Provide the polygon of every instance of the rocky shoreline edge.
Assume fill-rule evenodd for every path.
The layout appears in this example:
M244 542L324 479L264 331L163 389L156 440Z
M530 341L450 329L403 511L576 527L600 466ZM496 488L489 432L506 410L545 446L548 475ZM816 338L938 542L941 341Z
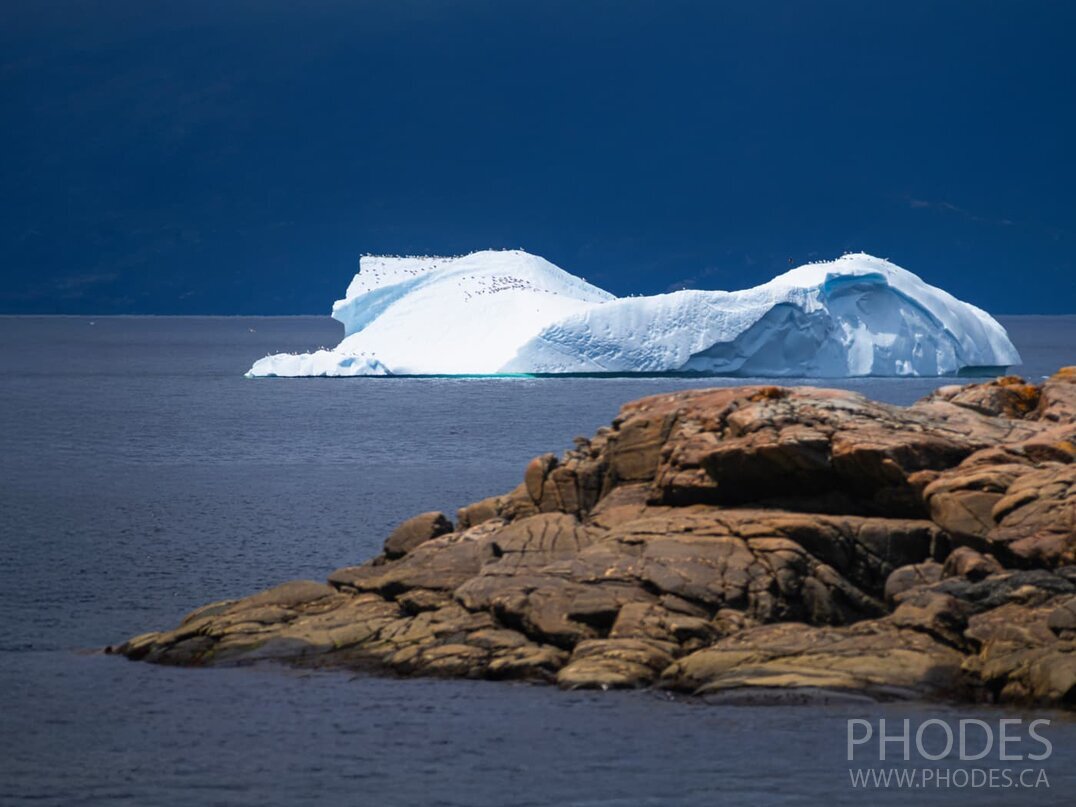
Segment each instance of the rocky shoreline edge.
M518 488L459 509L454 525L443 513L423 513L398 526L375 559L332 572L327 582L293 581L243 599L212 603L191 613L174 630L143 634L106 650L135 660L189 666L232 665L271 660L301 666L372 670L402 674L550 682L569 689L656 686L724 702L792 702L822 698L933 699L1073 708L1076 702L1076 367L1066 367L1038 386L1014 377L941 389L907 408L878 403L851 392L806 387L750 386L687 391L643 398L624 406L612 424L559 457L547 453L530 461Z

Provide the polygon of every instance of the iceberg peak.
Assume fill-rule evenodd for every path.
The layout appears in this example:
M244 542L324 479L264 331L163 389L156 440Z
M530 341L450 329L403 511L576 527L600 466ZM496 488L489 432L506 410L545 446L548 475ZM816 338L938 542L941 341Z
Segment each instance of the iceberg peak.
M885 259L859 252L796 267L755 288L737 291L686 290L646 297L617 297L523 250L486 250L456 257L414 256L363 256L343 299L335 302L331 315L343 324L346 336L334 350L299 355L279 354L256 361L248 376L455 375L669 372L772 377L813 376L817 377L943 375L1016 364L1021 360L1003 328L986 312L960 300Z

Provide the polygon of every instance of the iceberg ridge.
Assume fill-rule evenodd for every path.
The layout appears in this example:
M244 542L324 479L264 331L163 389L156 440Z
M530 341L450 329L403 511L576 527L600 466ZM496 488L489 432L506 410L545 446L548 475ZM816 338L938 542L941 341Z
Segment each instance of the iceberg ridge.
M335 349L306 354L275 354L255 362L248 376L446 375L653 373L671 372L764 377L821 377L954 375L968 370L1003 368L1021 362L1003 327L984 311L955 297L888 261L862 253L797 267L760 286L735 292L688 290L646 297L618 298L538 257L519 250L478 252L459 257L364 257L343 299L334 303L332 316L344 325L345 337Z

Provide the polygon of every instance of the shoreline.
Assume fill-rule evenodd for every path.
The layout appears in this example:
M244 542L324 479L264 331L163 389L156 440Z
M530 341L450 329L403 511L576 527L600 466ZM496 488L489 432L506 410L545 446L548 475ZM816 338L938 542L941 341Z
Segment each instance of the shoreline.
M210 604L193 612L173 631L145 634L106 650L135 659L188 666L230 665L269 660L300 666L388 671L400 675L519 679L592 689L655 687L703 696L709 701L796 702L846 698L991 703L1071 709L1076 692L1076 573L1072 513L1076 464L1076 369L1066 368L1039 386L1012 378L941 389L908 408L875 403L855 393L802 387L729 387L652 396L626 405L614 422L560 457L548 453L532 460L516 490L462 507L453 522L438 512L407 520L388 537L383 554L359 566L336 570L326 583L293 581L243 599Z

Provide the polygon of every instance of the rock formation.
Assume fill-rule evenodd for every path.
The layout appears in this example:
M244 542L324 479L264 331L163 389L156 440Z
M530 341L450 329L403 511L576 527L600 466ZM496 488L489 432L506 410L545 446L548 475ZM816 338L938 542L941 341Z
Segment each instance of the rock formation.
M109 650L134 659L181 665L237 664L272 659L303 666L359 668L398 673L557 682L561 687L662 687L731 702L847 698L939 698L1073 707L1076 698L1076 368L1066 368L1039 386L1011 377L974 385L945 387L910 407L887 406L846 391L765 386L702 390L654 396L625 405L613 423L559 458L549 453L531 460L517 489L461 508L453 524L441 513L425 513L403 523L386 541L384 555L330 574L327 583L294 581L244 599L216 603L192 612L175 630L141 635Z

